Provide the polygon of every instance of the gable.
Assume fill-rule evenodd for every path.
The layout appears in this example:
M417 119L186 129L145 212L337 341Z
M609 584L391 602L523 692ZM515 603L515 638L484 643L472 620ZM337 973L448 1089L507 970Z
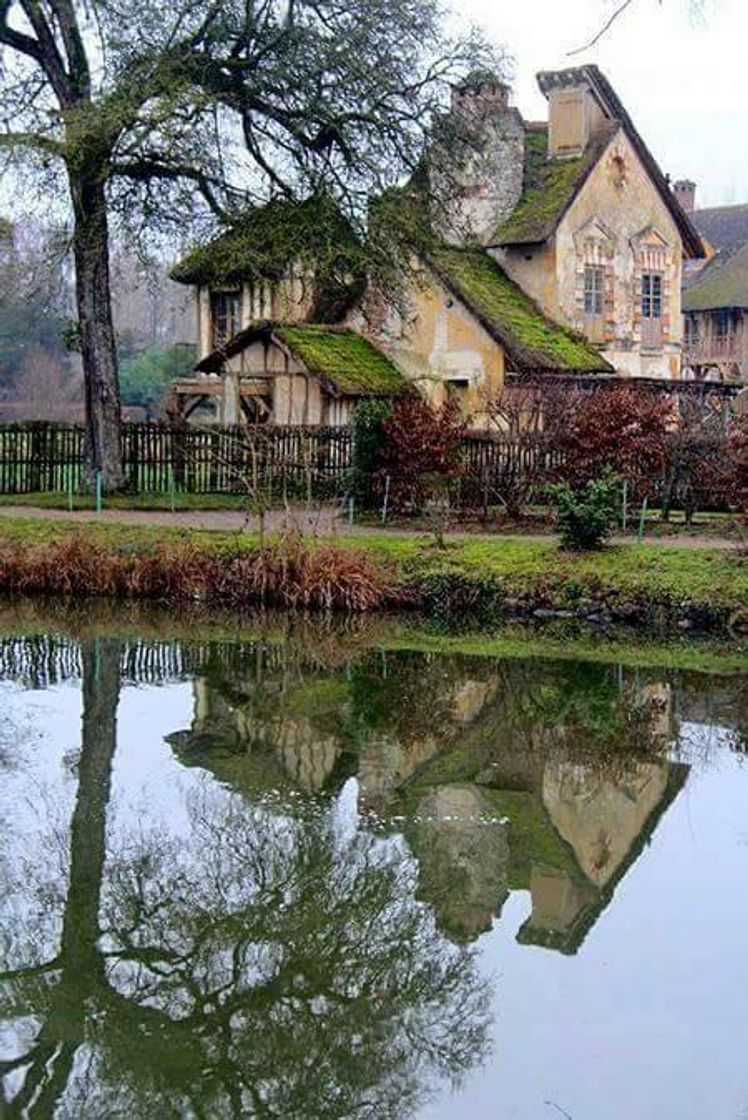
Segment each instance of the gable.
M592 65L570 71L538 76L545 93L550 78L558 84L571 74L576 85L583 83L593 96L606 120L597 126L584 152L579 157L547 159L547 131L528 129L526 141L525 189L513 213L499 227L490 243L495 247L542 243L551 237L600 163L612 138L619 133L633 155L644 177L674 226L684 255L693 258L704 258L705 251L698 233L670 188L669 184L612 87L600 70ZM626 181L626 171L613 152L608 170L622 187Z
M682 256L682 239L669 211L632 144L620 131L608 143L558 226L556 238L566 243L573 241L578 248L586 236L611 244L617 252L628 243L636 255L647 248L673 256Z
M331 392L352 396L390 396L404 392L408 387L407 381L387 356L364 337L347 328L305 323L287 324L266 321L254 323L234 336L227 344L213 351L195 367L202 373L223 372L227 361L238 354L261 345L264 349L264 362L267 372L286 372L277 359L278 354L287 354L295 360L297 370L318 377Z

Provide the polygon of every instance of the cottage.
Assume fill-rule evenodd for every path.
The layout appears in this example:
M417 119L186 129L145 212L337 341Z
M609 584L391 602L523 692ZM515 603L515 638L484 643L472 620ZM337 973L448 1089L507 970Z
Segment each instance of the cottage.
M452 206L445 238L451 245L478 245L550 321L578 333L605 358L596 368L614 368L619 375L661 378L679 378L682 333L680 291L683 259L703 257L702 241L608 81L595 65L537 76L549 104L548 122L524 122L509 102L508 87L480 75L455 91L452 112L467 115L484 140L478 159L469 152L458 175L462 190Z
M196 367L199 377L173 383L172 396L177 411L186 418L198 407L214 401L223 423L238 423L241 419L290 425L316 425L343 426L349 424L355 404L363 398L392 398L405 391L409 384L392 362L365 338L344 327L299 323L256 322L233 335L225 344L213 349Z
M748 204L693 210L693 221L708 246L708 259L687 272L684 283L683 304L685 333L684 366L687 372L697 380L714 379L725 382L745 383L748 378ZM675 185L684 195L686 204L692 207L695 200L695 184L688 182Z
M539 75L539 85L549 101L549 122L525 122L509 101L509 89L490 74L475 74L452 91L451 120L469 127L471 144L446 148L436 135L430 155L431 197L445 195L438 217L430 217L431 244L413 249L414 278L406 313L363 275L357 237L331 201L275 202L249 211L232 229L190 254L172 275L197 289L199 358L195 378L175 386L175 408L187 415L195 401L218 401L217 417L227 422L245 416L280 423L345 423L360 398L400 392L406 378L435 402L456 395L474 426L486 423L486 404L512 376L579 378L621 376L679 379L682 342L681 286L683 260L704 256L702 241L609 83L595 66ZM335 360L315 366L302 342L313 334ZM356 357L381 375L363 375L354 360L354 338L361 340Z

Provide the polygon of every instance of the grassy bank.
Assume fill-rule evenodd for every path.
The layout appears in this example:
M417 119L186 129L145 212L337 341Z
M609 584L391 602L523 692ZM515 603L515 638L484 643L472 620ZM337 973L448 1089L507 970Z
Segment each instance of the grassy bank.
M0 588L11 592L242 605L259 602L328 609L374 610L378 608L417 607L438 620L488 626L505 617L577 617L596 623L619 620L633 625L718 631L739 630L748 618L748 561L726 550L616 544L598 553L576 555L561 552L553 541L460 539L439 550L424 537L366 534L315 541L273 540L261 552L253 535L104 524L75 524L10 518L0 521Z

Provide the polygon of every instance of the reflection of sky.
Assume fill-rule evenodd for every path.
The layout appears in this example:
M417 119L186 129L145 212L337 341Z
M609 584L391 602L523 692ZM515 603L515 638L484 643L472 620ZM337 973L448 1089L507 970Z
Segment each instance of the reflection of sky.
M748 1111L748 971L745 946L748 927L748 769L719 745L720 733L690 725L685 737L697 755L704 736L716 751L706 767L697 763L685 787L660 822L651 843L620 883L613 899L574 958L516 943L514 936L531 909L528 894L513 894L504 907L500 923L481 941L483 965L497 978L494 1058L457 1097L442 1098L423 1114L423 1120L557 1120L566 1113L575 1120L735 1120Z
M575 957L515 943L516 934L530 910L529 894L517 892L506 901L500 923L480 941L483 966L496 980L494 1058L457 1095L442 1097L424 1112L421 1120L552 1120L566 1113L575 1120L696 1120L739 1117L748 1105L748 1071L743 1060L748 1042L748 970L745 965L745 939L748 926L748 772L720 742L720 732L690 724L682 736L695 763L689 781L661 821L650 844L619 885L613 898ZM80 689L66 684L43 692L31 692L0 684L0 737L5 765L0 771L0 820L7 829L1 859L20 869L23 858L39 857L39 839L52 831L60 836L60 859L76 788L71 766L80 738ZM118 716L118 737L109 825L111 835L141 819L148 829L163 827L172 837L187 832L187 801L208 781L204 772L179 766L164 737L192 721L191 684L123 689ZM339 800L339 826L344 836L356 823L356 782L347 782Z

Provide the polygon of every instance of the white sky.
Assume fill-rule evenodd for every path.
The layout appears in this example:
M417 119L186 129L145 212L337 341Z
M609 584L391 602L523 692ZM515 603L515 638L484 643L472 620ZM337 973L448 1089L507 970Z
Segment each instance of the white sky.
M605 71L662 168L674 178L693 178L698 184L697 206L748 202L748 0L701 0L701 13L694 12L692 0L636 0L597 47L570 59L567 52L588 42L620 1L609 0L461 0L455 5L461 15L481 25L494 41L503 44L515 59L515 102L527 118L544 118L547 110L533 78L537 71L595 62Z

